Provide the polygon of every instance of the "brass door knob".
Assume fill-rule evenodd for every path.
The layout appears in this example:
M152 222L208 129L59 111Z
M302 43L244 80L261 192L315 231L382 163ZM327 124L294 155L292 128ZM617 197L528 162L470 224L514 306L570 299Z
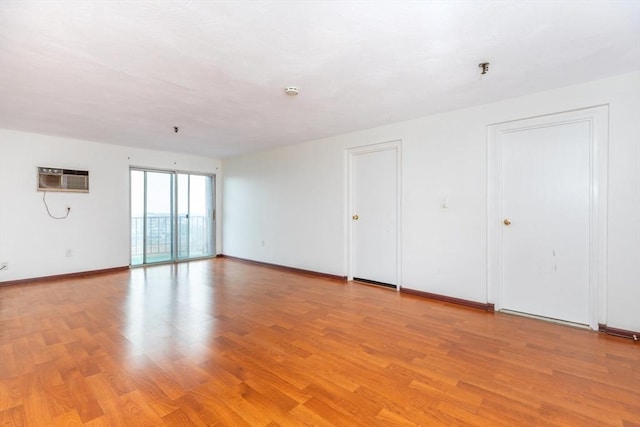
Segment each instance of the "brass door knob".
M359 220L359 216L356 214L352 216L352 220Z
M508 226L508 225L512 224L511 223L510 219L506 218L508 219L504 219L503 223Z

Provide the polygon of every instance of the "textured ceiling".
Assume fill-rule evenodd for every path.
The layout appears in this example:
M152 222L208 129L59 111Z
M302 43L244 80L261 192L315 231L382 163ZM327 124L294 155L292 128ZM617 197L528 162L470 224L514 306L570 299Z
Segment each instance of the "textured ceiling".
M0 5L0 127L140 147L222 157L304 141L530 93L640 69L640 0L573 1L463 1L105 1L1 0ZM489 77L480 80L478 62L491 61ZM295 98L284 95L285 86L298 86L301 94ZM173 125L181 127L178 134L173 133Z

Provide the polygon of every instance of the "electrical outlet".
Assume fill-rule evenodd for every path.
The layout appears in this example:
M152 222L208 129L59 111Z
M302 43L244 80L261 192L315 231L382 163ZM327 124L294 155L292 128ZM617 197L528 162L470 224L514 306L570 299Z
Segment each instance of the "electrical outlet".
M8 267L8 262L4 261L6 262L0 262L0 271L8 270L9 266Z

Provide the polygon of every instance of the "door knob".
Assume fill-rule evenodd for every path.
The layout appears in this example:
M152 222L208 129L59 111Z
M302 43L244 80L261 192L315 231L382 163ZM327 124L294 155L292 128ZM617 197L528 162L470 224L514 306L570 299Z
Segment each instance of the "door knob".
M359 216L356 214L352 216L352 220L359 220Z
M508 226L508 225L512 224L511 223L510 219L506 218L508 219L504 219L503 223Z

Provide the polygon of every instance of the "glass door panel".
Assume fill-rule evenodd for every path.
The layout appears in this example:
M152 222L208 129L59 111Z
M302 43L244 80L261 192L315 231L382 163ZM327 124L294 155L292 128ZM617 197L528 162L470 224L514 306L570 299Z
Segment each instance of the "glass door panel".
M131 169L130 173L131 239L131 265L139 265L158 262L170 261L174 259L174 237L175 222L173 196L173 173L138 170Z
M189 174L177 174L177 197L178 235L178 252L177 250L178 259L185 259L189 257L189 178Z
M212 176L190 175L190 236L189 247L190 257L202 257L214 255L213 230L213 221L212 180Z
M215 255L214 235L213 176L188 174L178 174L178 242L178 259L205 257Z
M145 263L152 263L157 262L170 261L174 259L173 251L174 243L173 234L174 226L173 203L173 193L172 189L173 175L172 173L146 171L146 206L145 258Z
M136 170L131 170L130 177L130 183L131 187L130 191L131 221L131 265L140 265L144 263L144 226L145 204L145 175L144 171Z

